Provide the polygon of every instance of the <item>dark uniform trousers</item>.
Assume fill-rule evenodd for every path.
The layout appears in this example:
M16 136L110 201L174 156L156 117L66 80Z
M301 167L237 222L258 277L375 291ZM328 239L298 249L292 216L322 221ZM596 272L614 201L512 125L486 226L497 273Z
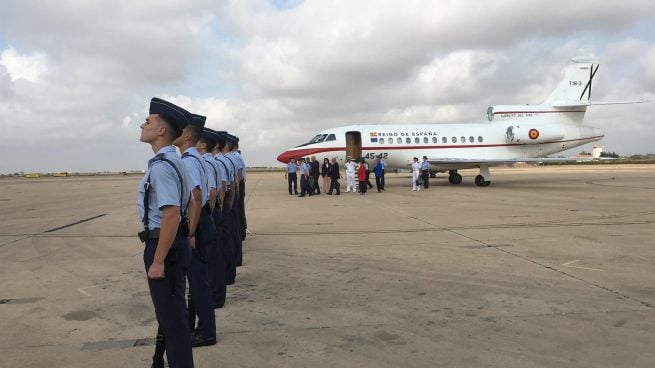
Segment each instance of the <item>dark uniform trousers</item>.
M309 191L308 178L306 175L301 175L301 196L305 196Z
M240 192L235 193L235 197L233 205L231 212L231 234L234 244L234 248L235 264L237 267L242 265L242 241L240 219L239 198Z
M230 230L230 215L231 209L228 204L224 203L222 210L222 212L218 211L214 211L215 217L219 219L219 245L224 257L225 265L225 272L226 284L230 285L234 283L236 275L236 268L233 239Z
M429 186L429 170L422 170L421 174L422 176L424 188L426 188L426 190Z
M245 240L246 236L247 223L245 211L245 181L243 180L242 179L239 185L240 201L240 208L241 230L241 234L242 240Z
M207 204L203 210L204 214L200 220L208 223L204 226L199 228L198 235L203 243L207 244L207 253L209 280L211 288L211 299L214 306L223 306L225 301L226 294L225 261L222 251L220 250L218 240L219 236L217 228L213 218L211 208ZM209 228L209 232L204 230Z
M385 171L383 168L381 178L381 189L383 189L384 191L385 183Z
M216 337L216 326L212 295L212 290L210 286L208 267L211 243L209 244L212 234L213 223L210 214L204 209L202 209L200 215L196 237L196 246L192 251L191 264L188 275L190 291L193 296L193 301L198 320L197 330L202 337L210 339Z
M190 247L184 236L178 233L164 261L165 278L161 279L148 279L148 284L159 327L165 336L165 349L169 367L174 368L190 368L194 367L191 346L191 336L187 318L187 310L185 300L186 278L187 271L190 265L191 251ZM148 239L145 243L143 259L146 273L152 264L157 246L158 239Z
M288 190L290 195L293 194L298 194L297 189L297 175L294 171L293 173L288 173ZM293 186L293 193L292 190L292 184Z

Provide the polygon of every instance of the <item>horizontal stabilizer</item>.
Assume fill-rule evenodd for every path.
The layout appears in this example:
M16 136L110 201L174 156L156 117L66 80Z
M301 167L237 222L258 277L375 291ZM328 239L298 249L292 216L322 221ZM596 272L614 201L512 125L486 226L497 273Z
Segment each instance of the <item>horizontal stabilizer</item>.
M647 103L652 101L646 100L640 100L638 101L597 101L589 102L589 105L611 105L630 104L634 104Z

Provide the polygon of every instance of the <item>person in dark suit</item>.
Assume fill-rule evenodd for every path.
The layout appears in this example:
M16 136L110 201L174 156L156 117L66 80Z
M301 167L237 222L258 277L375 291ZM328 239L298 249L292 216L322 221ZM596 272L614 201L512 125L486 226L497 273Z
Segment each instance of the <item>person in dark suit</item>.
M330 162L328 158L324 158L323 164L321 167L321 175L323 179L323 189L326 194L328 193L330 185L330 166L331 166Z
M310 168L310 174L313 178L313 183L312 194L320 194L319 178L320 176L320 164L314 155L311 157Z
M340 180L340 170L338 163L336 162L336 158L332 158L332 163L330 167L330 177L331 181L329 193L327 194L332 195L333 190L336 190L336 195L340 195L340 185L338 181L339 178Z

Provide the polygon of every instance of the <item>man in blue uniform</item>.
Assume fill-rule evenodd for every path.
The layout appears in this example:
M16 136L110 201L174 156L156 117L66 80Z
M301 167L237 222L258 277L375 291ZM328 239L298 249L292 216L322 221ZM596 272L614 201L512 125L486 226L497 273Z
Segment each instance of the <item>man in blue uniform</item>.
M305 158L303 158L302 157L300 166L301 182L301 193L298 197L305 197L305 196L308 192L310 196L312 195L309 191L308 181L309 175L309 166L307 163Z
M139 185L138 198L138 209L144 228L139 234L139 238L145 243L144 256L144 264L148 279L148 284L162 338L165 336L165 344L168 363L170 368L193 367L193 359L185 299L185 279L190 260L190 248L187 240L188 232L188 225L186 221L186 205L189 200L190 189L188 179L181 161L172 144L191 120L190 113L174 104L154 97L150 104L149 114L142 126L140 141L150 144L156 156L148 162L148 169ZM163 359L153 359L153 366L163 366Z
M298 166L295 158L292 157L287 165L287 169L285 173L285 177L288 181L288 189L289 195L294 195L292 194L298 195L297 188L297 174ZM293 186L293 194L292 191L292 184Z
M242 265L242 245L241 226L239 202L240 195L240 188L239 184L242 178L242 170L233 154L233 152L238 141L236 137L228 133L225 133L226 139L226 145L224 148L224 156L233 168L235 175L234 197L232 205L231 218L230 224L232 225L231 229L232 229L231 233L233 237L235 254L235 263L237 267Z
M428 189L429 185L429 163L427 159L427 156L423 156L423 160L421 164L421 173L423 181L424 187L424 189Z
M206 164L196 149L206 119L204 116L192 114L192 118L179 137L174 142L182 154L182 164L191 178L192 197L189 207L189 242L193 248L190 268L188 274L189 285L194 304L190 304L190 321L193 322L194 317L191 306L195 307L195 312L198 317L198 325L192 336L192 347L216 345L216 330L214 309L208 271L208 250L213 246L210 242L215 241L215 226L211 217L211 210L209 202L209 190Z
M239 149L239 138L235 137L236 142L232 153L238 162L242 172L241 175L241 181L239 182L240 194L239 202L240 216L241 234L242 240L246 240L247 230L247 221L245 209L245 203L247 171L246 165L244 160Z
M211 212L211 219L215 229L215 236L207 251L209 277L212 290L212 297L214 309L215 308L224 306L226 295L225 262L223 253L220 248L219 227L215 220L215 213L221 211L221 205L224 194L224 173L219 166L220 165L214 158L211 152L214 148L216 144L216 140L215 135L211 129L204 128L199 141L196 147L206 163L209 183L209 201Z
M220 219L221 223L221 246L224 251L226 264L226 285L234 284L236 275L236 244L234 240L233 231L232 208L234 203L235 193L235 174L234 167L228 159L223 154L227 152L226 141L227 136L225 131L215 131L217 144L215 148L215 158L225 170L226 184L225 198L223 202L223 206Z

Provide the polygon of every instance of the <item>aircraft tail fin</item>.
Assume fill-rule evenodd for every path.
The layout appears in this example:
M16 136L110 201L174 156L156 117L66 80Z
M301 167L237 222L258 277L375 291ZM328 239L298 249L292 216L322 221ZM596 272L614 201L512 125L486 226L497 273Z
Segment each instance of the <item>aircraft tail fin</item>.
M598 61L592 57L577 57L572 59L572 64L565 69L564 73L564 77L543 104L555 107L590 106L590 101L592 89L592 81L599 67Z

